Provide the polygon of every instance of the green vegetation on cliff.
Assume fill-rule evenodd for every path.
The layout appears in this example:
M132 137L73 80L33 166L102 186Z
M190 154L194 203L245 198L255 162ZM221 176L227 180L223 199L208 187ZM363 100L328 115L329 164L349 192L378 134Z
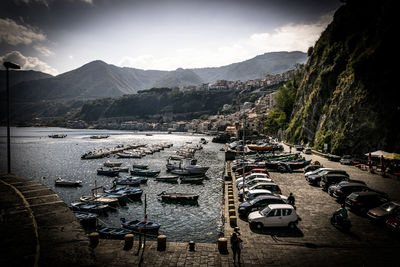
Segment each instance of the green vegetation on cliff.
M290 122L286 130L286 140L292 143L301 143L308 144L317 149L322 149L324 142L328 144L329 152L337 154L351 153L356 154L381 149L392 151L400 151L399 119L400 115L398 83L394 81L396 76L393 66L393 56L397 51L394 38L396 30L395 26L394 1L361 1L349 0L335 13L333 21L322 34L313 49L309 50L310 58L305 66L302 81L298 90Z

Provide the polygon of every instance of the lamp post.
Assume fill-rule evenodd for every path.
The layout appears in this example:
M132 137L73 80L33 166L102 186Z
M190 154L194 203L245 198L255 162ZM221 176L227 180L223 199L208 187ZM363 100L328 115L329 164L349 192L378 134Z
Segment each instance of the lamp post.
M10 103L9 84L9 69L20 69L20 66L14 63L10 62L4 62L3 64L6 69L6 89L7 107L6 105L7 111L7 173L9 174L11 173L11 169L10 144Z

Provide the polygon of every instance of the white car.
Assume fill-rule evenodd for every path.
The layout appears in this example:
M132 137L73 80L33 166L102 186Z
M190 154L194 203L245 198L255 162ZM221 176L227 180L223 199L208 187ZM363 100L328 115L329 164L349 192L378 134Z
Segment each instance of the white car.
M308 172L304 174L305 176L306 179L307 177L312 175L316 175L324 171L329 170L334 170L331 168L319 168L319 169L309 172Z
M253 173L245 177L245 180L246 182L256 178L269 178L269 175L268 174L260 173ZM241 177L236 179L236 186L237 186L242 183L243 183L243 177Z
M299 218L293 206L288 204L270 204L264 209L260 211L256 211L252 212L248 215L248 221L251 227L254 227L258 229L262 229L264 227L288 227L292 229L296 228Z
M270 191L274 193L281 194L281 190L277 184L270 182L256 182L256 183L250 186L246 187L246 186L238 191L238 196L240 200L243 196L244 193L246 195L248 191L254 190L257 189L265 189Z
M243 184L244 183L239 183L237 187L239 191L244 188L247 188L252 186L258 183L264 183L273 182L273 180L269 178L256 178L249 181L247 181Z

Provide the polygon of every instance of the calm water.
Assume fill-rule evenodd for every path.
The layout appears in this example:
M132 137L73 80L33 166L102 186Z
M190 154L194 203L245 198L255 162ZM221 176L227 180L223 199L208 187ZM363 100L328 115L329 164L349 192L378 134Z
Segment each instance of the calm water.
M147 185L140 185L144 192L142 200L130 203L105 217L99 218L109 226L119 226L121 217L128 219L142 219L144 214L144 194L147 194L147 213L150 221L161 223L160 233L166 234L169 241L177 241L216 242L218 235L218 231L221 224L220 214L221 210L222 192L221 188L224 156L220 149L223 145L211 143L211 137L199 135L155 133L151 136L136 132L103 130L80 130L57 128L11 128L11 167L12 173L24 177L30 178L51 188L68 204L79 199L80 196L90 194L95 182L108 188L112 186L112 178L97 175L95 170L108 160L124 162L122 166L131 166L132 163L147 164L153 169L161 169L160 175L166 175L166 159L189 141L197 145L203 136L209 143L203 146L203 150L197 151L195 156L199 165L211 166L206 175L210 178L199 185L183 184L174 184L159 182L149 178ZM173 143L173 147L148 155L141 159L118 159L113 156L109 158L86 160L80 160L82 154L96 149L113 147L122 144L138 143L157 144L165 141ZM157 195L162 191L200 194L198 206L162 203ZM0 172L6 172L6 128L0 128ZM54 182L57 177L83 181L83 186L79 188L63 188L54 186ZM61 139L48 138L48 134L65 133L68 137ZM108 139L90 139L89 136L98 134L110 134ZM122 177L128 174L120 173Z

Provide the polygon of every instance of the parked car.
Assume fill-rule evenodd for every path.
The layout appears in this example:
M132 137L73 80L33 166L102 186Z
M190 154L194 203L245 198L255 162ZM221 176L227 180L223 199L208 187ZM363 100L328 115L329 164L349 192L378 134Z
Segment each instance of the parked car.
M239 205L238 210L239 215L247 217L249 213L254 211L263 209L264 208L270 204L285 204L286 202L280 196L274 195L262 195L248 202L244 202Z
M327 191L330 196L333 196L334 191L335 191L337 186L340 185L346 184L349 183L358 183L363 184L365 185L366 183L364 181L349 179L345 180L343 180L337 184L333 184L329 186Z
M246 196L243 198L247 201L253 200L254 199L259 196L264 195L270 195L274 194L270 191L265 189L254 189L256 190L251 190L247 192Z
M334 170L331 168L319 168L313 171L307 172L304 174L306 179L307 179L307 177L312 175L316 175L324 171L329 170ZM311 166L310 164L309 168Z
M269 173L266 168L257 168L253 169L246 173L245 174L244 176L251 175L249 174L256 173L262 173L269 174Z
M245 181L246 182L250 181L256 178L269 178L269 175L268 174L260 173L254 173L244 177ZM238 186L238 184L243 183L243 177L241 177L236 179L236 186ZM272 179L271 180L272 182Z
M386 228L387 228L397 234L400 234L400 214L395 217L388 218L385 223Z
M318 169L323 168L323 166L321 165L308 165L308 166L304 168L304 172L306 175L306 173L314 171Z
M303 151L304 147L301 145L294 145L294 148L298 151Z
M344 155L340 160L340 162L339 160L340 164L347 165L352 165L354 161L352 157L353 156L348 155Z
M267 206L267 207L260 211L255 211L250 213L248 217L248 221L251 227L254 227L258 229L262 229L264 227L289 227L293 229L296 228L299 218L293 206L288 204L271 204Z
M338 185L335 190L333 194L333 197L337 199L338 202L343 202L346 198L349 195L354 192L367 191L369 191L369 189L366 185L358 183L345 183L347 184Z
M348 177L349 176L346 171L342 170L326 170L324 171L319 173L315 175L311 175L307 176L307 181L308 181L310 185L319 185L320 182L323 175L330 174L343 175Z
M248 188L258 183L260 183L265 182L263 183L273 182L272 179L268 178L256 178L249 181L247 181L243 184L244 183L239 183L237 186L238 190L240 190L244 188Z
M238 191L238 195L239 199L243 199L243 195L246 195L249 191L257 189L265 189L270 191L274 193L281 194L281 190L277 184L269 182L259 182L247 188L245 187L242 189Z
M306 148L304 151L304 154L308 154L308 155L312 154L312 152L310 148Z
M376 192L370 191L364 191L362 192L354 192L347 196L345 202L346 206L347 206L353 211L362 214L366 214L369 210L379 206L383 204L384 203L388 202L389 199L383 195L380 194Z
M400 216L400 202L398 202L390 201L368 211L367 215L371 220L379 222L383 222L390 217L391 217L395 216L399 214Z
M320 185L323 191L327 191L330 185L335 184L337 184L342 181L345 180L349 179L348 176L341 174L335 174L329 173L322 176L320 183Z

